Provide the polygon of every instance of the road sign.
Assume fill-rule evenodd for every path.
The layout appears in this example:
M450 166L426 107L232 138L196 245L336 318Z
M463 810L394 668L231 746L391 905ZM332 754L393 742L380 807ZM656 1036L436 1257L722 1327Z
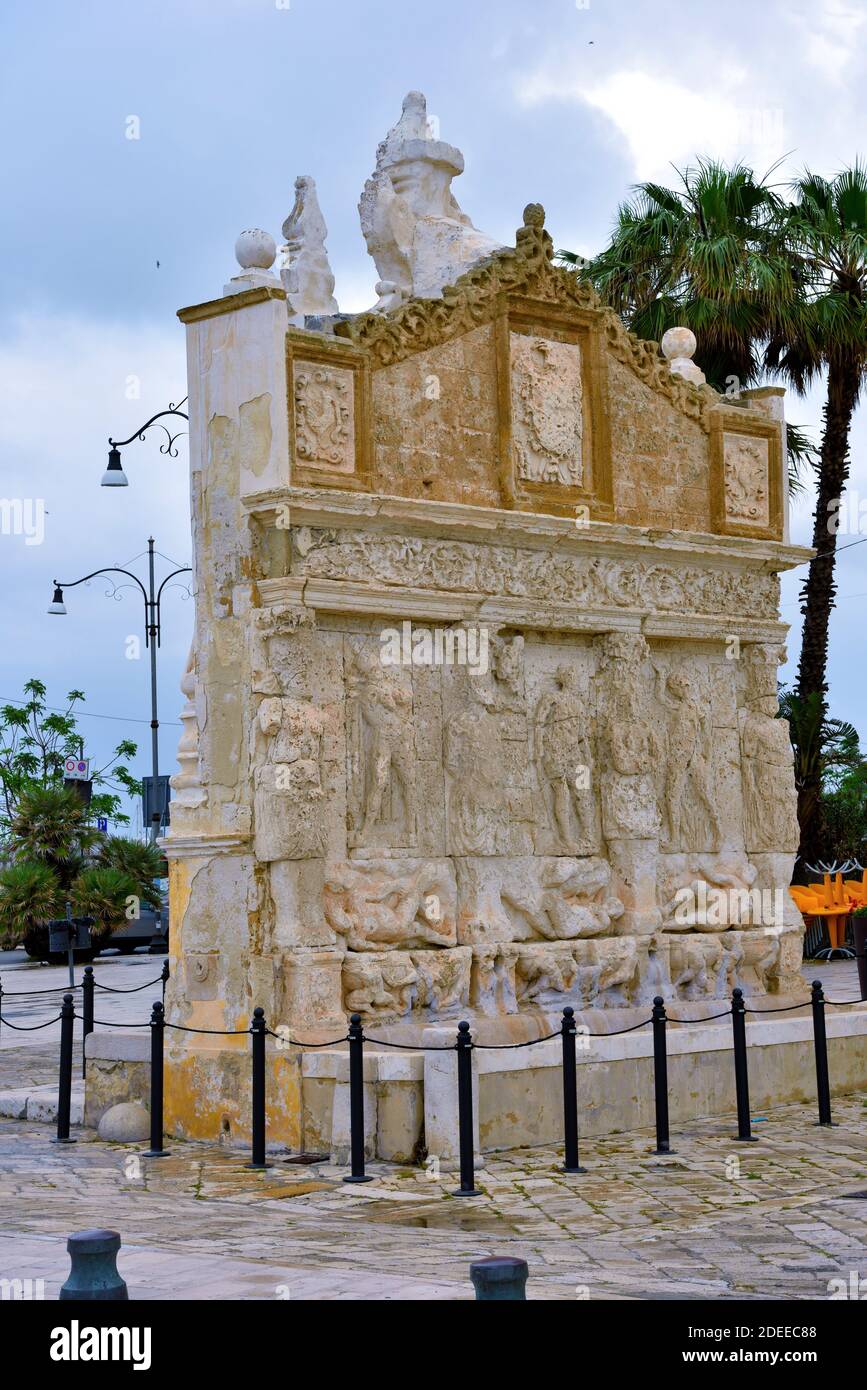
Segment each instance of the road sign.
M108 828L108 818L100 816L97 819L97 829L102 832L107 832Z
M70 756L65 759L64 768L64 775L66 780L85 781L90 780L89 759L76 758Z

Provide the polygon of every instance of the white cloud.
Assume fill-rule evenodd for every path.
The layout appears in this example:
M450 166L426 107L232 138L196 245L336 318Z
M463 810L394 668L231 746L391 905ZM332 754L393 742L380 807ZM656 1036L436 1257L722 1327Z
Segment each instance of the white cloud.
M807 63L814 67L830 82L841 82L846 71L851 69L858 54L860 33L867 17L864 12L842 0L811 0L806 4L784 12L788 20L797 30L800 49Z
M694 159L696 151L726 160L743 157L763 170L778 158L786 143L782 108L758 102L742 71L720 71L712 90L698 91L636 68L617 70L596 83L542 68L518 83L517 97L527 107L551 101L582 102L604 114L618 130L628 146L636 179L643 180L671 176L671 165Z

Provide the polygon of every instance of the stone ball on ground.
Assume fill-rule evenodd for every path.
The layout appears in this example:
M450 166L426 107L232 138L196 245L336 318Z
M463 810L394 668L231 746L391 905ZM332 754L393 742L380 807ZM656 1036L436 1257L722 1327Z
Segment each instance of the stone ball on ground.
M115 1142L139 1142L149 1138L150 1130L150 1119L148 1111L143 1104L136 1102L123 1102L112 1107L103 1114L98 1126L98 1135L100 1139Z

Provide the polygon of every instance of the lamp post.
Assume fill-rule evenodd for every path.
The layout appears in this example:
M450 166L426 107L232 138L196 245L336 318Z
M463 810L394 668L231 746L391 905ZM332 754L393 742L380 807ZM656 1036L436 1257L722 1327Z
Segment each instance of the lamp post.
M128 480L123 470L120 449L137 440L143 441L146 431L158 421L168 416L177 416L188 421L189 416L179 408L189 399L185 397L177 406L170 402L168 409L157 413L131 435L126 441L116 441L110 437L108 441L110 446L108 466L101 479L101 486L128 486ZM177 457L177 451L174 446L177 439L181 437L184 431L172 434L165 425L158 425L167 436L167 442L160 446L160 452L171 457Z
M49 614L61 616L67 613L64 598L64 590L80 585L100 575L122 574L134 582L143 594L145 615L145 641L150 653L151 719L153 794L150 834L151 841L155 842L159 831L160 811L157 804L159 768L157 682L157 650L160 646L161 628L161 596L166 585L179 574L192 572L190 566L176 568L155 587L154 540L151 536L148 540L148 588L132 571L119 567L108 567L97 570L71 583L65 583L55 580L53 598L47 610Z

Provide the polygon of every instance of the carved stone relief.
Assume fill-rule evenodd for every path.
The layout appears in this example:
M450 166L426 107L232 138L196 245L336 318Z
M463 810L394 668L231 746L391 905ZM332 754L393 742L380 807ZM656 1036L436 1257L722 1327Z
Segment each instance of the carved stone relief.
M562 665L556 669L549 690L540 696L534 712L534 755L548 823L549 852L572 854L589 853L595 846L594 762L591 747L588 707L577 688L578 675L574 666Z
M431 589L545 599L587 607L596 606L712 615L727 614L775 620L778 612L779 576L740 570L709 569L689 564L677 565L548 553L517 547L415 537L375 536L369 532L302 527L293 536L293 573L335 579L419 586Z
M322 743L326 722L323 712L313 703L271 696L260 702L253 733L255 835L256 855L262 861L318 857L323 851L325 843L324 798L322 779ZM262 753L257 757L257 749L263 745Z
M778 717L777 674L780 650L765 644L756 644L747 649L745 660L746 676L746 707L740 713L740 743L744 809L744 837L748 851L796 851L799 839L793 766L793 751L789 736L788 723Z
M511 354L512 431L516 476L524 481L580 487L584 479L582 455L583 425L583 391L581 350L579 344L559 342L537 336L512 332L510 336Z
M397 860L360 860L327 866L324 897L326 920L333 931L343 938L348 950L363 952L415 946L453 946L457 945L455 882L451 863L401 858Z
M412 680L408 670L392 666L383 666L372 646L349 652L346 686L349 801L349 844L354 847L413 847L416 842L415 781Z
M797 925L784 912L773 931L751 901L761 868L763 890L785 876L794 824L791 761L785 727L774 715L778 649L749 643L739 663L705 643L660 639L653 647L634 629L573 638L490 628L485 664L382 665L377 629L350 633L306 627L287 609L286 620L259 625L278 689L337 695L328 705L280 693L260 699L254 744L257 856L265 860L320 857L320 937L340 954L343 1008L379 1022L436 1016L471 1007L490 1015L563 1007L610 1008L663 998L717 998L737 982L758 992L795 978L779 940ZM748 908L703 914L704 894L743 896ZM334 815L343 817L344 840L332 830Z
M727 432L723 435L723 455L725 510L728 520L764 527L770 525L769 495L769 440L757 436Z
M700 687L696 675L683 662L667 672L657 668L656 698L667 714L664 744L659 747L658 757L660 804L663 825L662 848L676 852L688 848L716 851L720 847L722 832L718 803L719 789L714 784L714 735L708 691Z
M305 466L340 474L352 474L355 470L354 378L351 369L320 362L310 362L296 359L294 366L295 444L296 460Z

